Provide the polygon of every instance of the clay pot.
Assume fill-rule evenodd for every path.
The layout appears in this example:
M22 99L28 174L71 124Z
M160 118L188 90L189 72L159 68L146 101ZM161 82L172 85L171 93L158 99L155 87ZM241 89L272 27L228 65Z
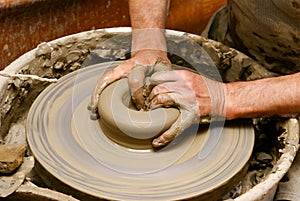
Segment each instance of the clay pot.
M281 150L281 156L266 179L262 182L255 186L247 192L235 199L237 201L262 200L270 200L274 195L278 183L283 176L288 170L291 165L297 151L299 136L299 127L297 119L289 119L282 127L287 130L282 137L284 146ZM47 85L42 82L30 80L27 85L34 86L30 92L26 93L26 87L21 90L15 90L15 87L22 87L22 81L15 81L11 78L0 77L0 86L2 97L5 97L5 101L1 102L2 113L0 114L3 121L1 128L6 134L7 129L6 127L11 125L12 121L15 120L12 116L18 116L22 115L26 119L26 112L29 109L21 109L25 107L24 101L29 104L33 103L29 101L26 102L26 98L36 97L37 92L33 89L40 87L42 91ZM78 41L88 41L96 37L99 39L107 34L129 32L130 30L122 28L118 29L110 29L93 31L80 33L62 38L49 42L53 46L60 44L69 44L68 41L75 39ZM30 65L34 60L36 63L36 55L37 49L34 49L20 57L20 58L16 60L3 71L6 73L13 73L11 74L23 73L30 69ZM198 36L177 32L170 33L179 37L185 35L201 43L209 52L210 49L210 54L215 55L217 64L220 59L217 55L222 55L220 46L223 48L222 51L226 51L229 48L225 48L219 44L202 38ZM231 62L232 64L231 68L226 69L226 75L225 77L234 79L240 75L240 69L245 70L241 61L252 61L242 54L234 51L237 54L232 54ZM20 188L19 192L16 192L13 196L18 196L20 191L31 196L32 194L32 189ZM65 196L60 197L50 192L45 192L54 200L66 200ZM243 62L247 65L248 69L255 69L255 62ZM34 71L36 75L41 77L45 75L43 72L38 71ZM45 71L50 70L45 67ZM20 99L20 97L25 97L25 99ZM71 191L64 193L73 193ZM7 87L13 85L13 87ZM21 102L24 105L20 105ZM25 113L21 113L22 110ZM49 180L50 183L53 180Z
M127 77L115 82L108 86L100 95L98 104L100 119L99 121L102 128L106 130L104 133L112 140L124 146L135 149L147 149L151 148L151 142L153 138L159 135L172 125L178 117L179 113L178 109L174 108L159 108L149 111L138 111L132 104L130 96Z

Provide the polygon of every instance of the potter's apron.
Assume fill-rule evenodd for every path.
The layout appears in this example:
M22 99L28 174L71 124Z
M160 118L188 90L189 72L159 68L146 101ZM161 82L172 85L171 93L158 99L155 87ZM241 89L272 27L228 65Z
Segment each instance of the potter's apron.
M228 0L228 4L216 12L208 24L202 35L209 38L219 41L244 53L256 60L263 66L270 71L280 74L290 74L300 72L300 0ZM279 184L278 191L275 200L300 200L300 153L298 153L292 166L285 178Z
M228 0L228 5L224 7L215 14L203 33L203 35L212 39L222 42L227 45L235 48L245 53L255 59L269 70L281 74L288 74L295 73L300 71L300 0L265 0L261 1L255 0Z

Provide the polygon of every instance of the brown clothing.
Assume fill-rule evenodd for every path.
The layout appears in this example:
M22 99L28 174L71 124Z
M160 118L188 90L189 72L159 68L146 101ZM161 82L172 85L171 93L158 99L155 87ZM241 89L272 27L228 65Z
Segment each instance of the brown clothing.
M300 71L300 0L265 0L261 1L255 0L228 0L228 5L216 15L208 31L208 37L224 43L237 49L252 57L269 70L281 74L288 74L295 73Z
M212 18L206 29L202 35L209 38L219 41L242 52L258 61L263 66L270 71L279 74L290 74L300 72L300 0L228 0L228 5L220 9ZM300 200L300 153L298 153L291 168L286 176L288 179L279 183L277 193L274 200Z

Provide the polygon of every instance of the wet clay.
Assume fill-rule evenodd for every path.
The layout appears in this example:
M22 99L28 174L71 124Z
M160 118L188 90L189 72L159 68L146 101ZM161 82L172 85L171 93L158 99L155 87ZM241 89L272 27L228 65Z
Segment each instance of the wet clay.
M110 61L127 59L130 55L130 34L126 33L110 33L102 30L99 30L73 36L65 39L42 44L20 61L11 66L19 66L17 70L8 73L29 75L33 75L43 78L49 78L58 79L69 73L88 65ZM210 71L210 65L214 64L218 69L224 82L228 82L242 80L251 80L274 76L275 75L266 70L253 60L237 51L221 44L201 37L188 34L177 36L169 35L167 38L168 48L170 51L168 55L172 63L188 67L202 67L202 73L209 77L214 77L214 72ZM33 78L22 79L21 76L7 79L0 78L1 87L0 106L1 104L0 119L1 143L6 143L7 135L10 135L9 131L14 123L20 124L24 128L24 122L18 120L21 118L26 118L29 108L39 93L45 89L50 83L46 81ZM284 146L286 132L281 130L277 125L278 121L285 122L285 119L276 119L273 121L259 119L254 122L256 139L258 139L262 142L275 142L267 146L259 145L265 149L255 149L251 159L251 166L245 178L249 180L238 187L244 187L243 191L239 190L234 195L230 193L229 198L233 198L248 191L252 187L265 180L272 171L271 169L277 161L281 154L281 147ZM74 193L74 189L64 193L70 194ZM199 50L197 46L201 46L204 50ZM207 59L207 53L211 59ZM38 184L44 183L39 180ZM57 138L59 143L60 137ZM264 152L270 155L263 154Z
M128 59L130 55L131 37L129 33L110 33L100 30L86 33L83 38L81 35L63 40L40 44L37 49L25 57L24 65L12 74L34 75L42 78L52 78L57 79L69 73L89 65L105 62ZM253 80L273 76L273 74L267 71L257 63L243 54L233 49L216 42L197 36L186 34L187 35L175 36L167 36L168 54L171 63L191 68L195 68L208 77L215 78L215 71L212 71L211 65L216 65L224 82L243 80ZM50 84L49 82L32 78L24 78L13 77L8 80L4 80L1 90L0 102L1 106L0 117L0 138L4 139L12 123L16 122L19 117L13 114L25 114L34 100L41 91Z
M175 108L158 108L154 110L146 111L139 111L133 107L129 107L132 105L127 78L124 78L113 83L106 88L100 95L98 105L100 119L99 121L101 126L106 130L105 134L116 143L134 149L151 149L152 145L151 144L153 138L161 134L173 124L179 115L179 110Z
M114 132L113 129L102 130L98 122L90 119L90 112L87 108L93 88L97 82L98 74L103 73L105 69L117 66L120 62L106 62L81 69L61 78L57 83L50 86L42 92L32 105L27 118L27 139L32 152L39 163L50 173L64 183L89 195L110 200L153 200L153 195L159 200L177 200L195 197L199 200L206 200L211 197L215 201L225 194L234 185L238 183L245 173L248 160L251 156L254 143L254 130L249 122L239 121L226 122L223 129L223 124L217 123L204 127L197 125L191 126L167 146L159 150L145 149L123 146L108 138L111 134L105 132ZM122 89L117 90L119 84L123 87L128 80L124 79L106 89L112 96L106 100L113 101L113 106L105 104L101 107L106 107L109 112L111 107L117 108L113 112L117 112L115 120L119 120L123 118L128 122L127 116L123 117L122 110L128 112L128 102L124 104ZM158 117L154 113L154 123L164 125L160 121L163 117ZM132 117L132 122L140 123L142 118L137 120ZM129 109L129 113L135 112L144 115L139 111ZM164 187L157 191L157 183ZM178 114L177 109L169 108L176 111L175 119ZM127 126L132 129L130 122L124 126ZM128 94L128 86L123 89ZM111 96L104 93L104 97ZM121 105L123 109L117 109ZM163 114L165 109L161 108ZM177 194L179 188L181 193ZM139 128L134 128L132 132ZM189 181L189 185L184 184ZM113 96L115 91L116 98Z

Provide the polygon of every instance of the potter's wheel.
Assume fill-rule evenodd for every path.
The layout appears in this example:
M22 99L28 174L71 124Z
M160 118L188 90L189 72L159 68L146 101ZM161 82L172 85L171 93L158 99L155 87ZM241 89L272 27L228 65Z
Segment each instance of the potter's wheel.
M110 140L103 132L97 121L90 120L90 113L87 109L91 94L99 75L109 68L115 67L118 63L112 62L86 67L61 78L58 83L51 85L40 94L31 107L27 122L27 135L29 146L38 162L53 176L65 184L79 191L92 196L114 200L174 200L191 198L198 196L197 200L204 199L215 200L233 188L243 175L247 162L251 155L254 142L254 132L251 125L243 121L226 122L225 127L221 124L215 122L208 127L201 127L193 126L184 133L184 137L180 137L164 149L154 152L149 149L130 149L119 145Z

